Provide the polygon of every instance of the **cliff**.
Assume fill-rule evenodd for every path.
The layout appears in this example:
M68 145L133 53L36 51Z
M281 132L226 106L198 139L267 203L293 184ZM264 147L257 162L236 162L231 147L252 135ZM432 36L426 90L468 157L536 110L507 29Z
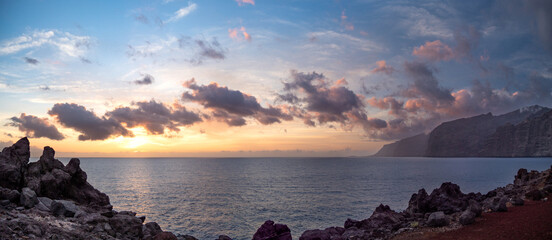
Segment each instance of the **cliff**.
M391 144L384 145L375 156L403 157L419 157L423 156L432 157L539 157L552 156L551 109L535 105L523 108L501 115L495 116L489 113L467 118L463 118L442 123L430 132L425 141L421 135L403 139Z
M374 156L389 157L400 157L419 156L423 156L427 147L427 143L428 135L424 134L421 134L414 136L403 139L393 143L384 145Z

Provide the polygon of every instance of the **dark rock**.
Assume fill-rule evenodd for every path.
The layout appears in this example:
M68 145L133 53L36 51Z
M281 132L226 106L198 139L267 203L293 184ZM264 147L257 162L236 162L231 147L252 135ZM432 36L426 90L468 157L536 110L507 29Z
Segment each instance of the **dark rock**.
M113 217L115 214L115 212L111 210L107 210L100 212L101 215L109 218Z
M218 235L220 236L216 239L219 240L233 240L231 238L225 235Z
M17 203L20 201L20 195L19 191L11 189L0 187L0 199L3 200L9 200L10 202Z
M354 220L349 218L345 221L344 226L344 228L347 229L353 227L357 227L357 229L360 225L360 221L356 220Z
M435 212L430 214L427 221L427 225L431 227L438 227L447 226L449 223L449 221L447 217L444 213L445 212L439 211L441 212Z
M73 217L79 209L78 208L73 202L65 200L53 200L51 204L51 208L50 206L51 211L54 216L58 216Z
M469 203L470 204L468 208L471 212L475 213L476 217L482 216L481 215L483 211L482 207L480 203L474 200L470 200Z
M369 218L361 221L359 228L369 230L377 230L381 231L388 232L399 229L401 223L404 219L403 215L394 211L390 209L390 207L386 205L380 204Z
M27 225L24 230L25 233L28 234L32 234L36 236L42 236L42 232L41 227L37 225L31 224L32 225Z
M493 199L492 206L492 211L499 212L507 212L507 207L506 202L507 204L508 200L506 197L497 197Z
M536 189L525 194L525 197L528 199L535 201L542 200L540 199L544 198L544 195L540 190Z
M173 233L169 232L163 232L159 233L153 237L153 240L178 240L177 238Z
M136 212L130 211L121 211L117 213L120 214L132 216L136 216Z
M143 234L145 240L151 239L158 234L163 232L163 231L159 225L155 222L148 222L142 226L142 230Z
M303 233L300 237L299 240L330 240L331 238L331 237L330 233L324 230L314 229L316 230L308 230L304 232Z
M413 194L409 202L409 205L406 211L411 214L418 213L425 213L438 211L442 211L447 214L451 214L455 212L459 212L465 210L468 205L469 197L461 192L459 186L450 182L446 182L436 189L428 197L423 188L417 194Z
M116 233L120 233L122 237L134 239L141 238L143 237L142 228L142 223L140 219L133 216L126 215L122 214L117 214L108 220L109 224Z
M264 223L261 226L256 232L253 237L253 240L290 240L292 239L290 230L286 225L282 224L275 224L273 221L269 220Z
M515 206L520 206L524 205L524 200L519 197L514 197L511 202L513 202L511 203Z
M180 240L198 240L198 239L192 236L188 235L179 235L181 234L177 235L177 239Z
M100 213L90 213L88 214L84 214L80 216L79 217L79 221L81 221L83 223L95 225L96 224L102 223L106 223L108 220L108 218L99 214Z
M15 144L10 147L5 147L0 155L0 187L17 190L21 189L25 185L24 176L26 173L27 165L29 161L30 155L30 148L28 139L25 137L16 142Z
M31 208L35 206L35 205L39 203L37 196L35 192L29 188L25 187L26 188L23 188L21 193L20 196L20 204L27 208Z
M467 209L461 214L459 218L459 222L463 225L467 225L471 224L475 222L476 214L469 209Z
M0 206L6 206L10 204L10 200L0 200Z

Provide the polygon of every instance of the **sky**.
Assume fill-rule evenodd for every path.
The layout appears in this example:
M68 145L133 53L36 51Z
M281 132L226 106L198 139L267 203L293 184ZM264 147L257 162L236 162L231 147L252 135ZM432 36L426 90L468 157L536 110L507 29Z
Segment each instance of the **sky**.
M534 104L550 107L552 102L552 0L501 1L388 1L354 0L349 1L289 0L270 1L250 0L185 1L181 0L137 1L0 1L0 146L6 146L25 136L30 138L34 156L39 156L43 146L52 146L60 157L169 157L348 156L373 154L384 144L406 137L428 132L442 122L491 112L496 115Z

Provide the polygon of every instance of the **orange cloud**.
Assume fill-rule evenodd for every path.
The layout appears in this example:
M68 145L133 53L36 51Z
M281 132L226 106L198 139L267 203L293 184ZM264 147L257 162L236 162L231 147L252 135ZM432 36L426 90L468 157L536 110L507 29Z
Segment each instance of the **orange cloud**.
M453 59L455 55L454 51L447 45L438 40L431 42L427 42L423 45L414 49L412 54L416 56L424 58L433 61L447 61Z
M236 0L236 2L237 2L239 6L243 6L244 4L248 4L255 5L255 1L253 0Z
M376 62L377 67L371 70L372 73L380 73L380 72L384 73L388 75L392 74L395 70L394 68L388 65L387 65L385 60L381 60Z
M245 27L242 26L242 27L238 29L238 28L229 29L228 31L229 35L230 38L236 40L244 40L251 41L252 39L250 34L246 31ZM243 36L242 38L240 35L240 31Z
M338 79L335 84L336 86L341 85L347 85L348 83L346 79L344 78L340 78L342 79Z

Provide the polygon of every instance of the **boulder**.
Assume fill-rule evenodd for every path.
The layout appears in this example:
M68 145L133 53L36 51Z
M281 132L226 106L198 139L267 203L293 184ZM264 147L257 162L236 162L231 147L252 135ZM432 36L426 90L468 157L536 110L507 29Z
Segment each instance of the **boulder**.
M290 240L292 239L290 230L286 225L282 224L275 224L273 221L269 220L264 223L261 226L256 232L253 237L253 240Z
M527 192L525 195L526 198L531 200L536 201L540 200L546 196L542 193L543 192L537 189L534 189L534 190Z
M25 187L26 188L23 188L21 193L20 196L20 204L26 208L31 208L35 206L35 205L39 203L37 196L35 192L29 188Z
M169 232L163 232L159 233L153 237L153 240L178 240L177 238L173 233Z
M225 235L218 235L220 236L216 239L219 240L233 240L231 238Z
M524 205L524 200L522 198L518 197L514 197L511 201L514 206L520 206Z
M53 215L56 216L72 217L76 214L79 209L72 201L64 200L53 200L51 204L50 208Z
M506 205L508 201L507 197L495 197L493 200L491 210L495 212L507 212L507 205Z
M0 200L7 200L14 203L18 203L20 200L20 192L16 190L2 187L0 187Z
M389 232L398 229L403 221L405 217L400 213L398 213L390 209L390 207L386 205L380 204L374 211L370 218L361 221L358 228L372 231Z
M313 230L308 230L304 232L303 233L300 237L299 240L331 240L331 236L329 232L322 230L317 229Z
M163 231L159 225L155 222L148 222L142 226L142 230L143 234L145 240L153 239L153 237L160 233L164 232Z
M136 217L128 215L120 214L116 214L108 220L109 224L115 232L120 233L122 237L127 238L134 239L143 238L142 227L142 223L140 219Z
M10 189L19 190L23 187L25 182L24 179L27 169L27 165L29 161L30 155L30 147L28 139L25 137L16 142L15 144L10 147L5 147L0 155L0 187L2 187Z
M427 220L427 225L431 227L438 227L447 226L449 223L449 221L447 217L444 212L440 211L438 212L434 212L430 214Z
M463 225L467 225L471 224L475 222L476 215L477 214L470 210L472 209L467 209L461 214L459 218L459 222Z
M482 216L481 215L483 211L482 207L480 203L474 200L470 200L469 203L470 204L468 208L471 212L475 213L476 217Z

